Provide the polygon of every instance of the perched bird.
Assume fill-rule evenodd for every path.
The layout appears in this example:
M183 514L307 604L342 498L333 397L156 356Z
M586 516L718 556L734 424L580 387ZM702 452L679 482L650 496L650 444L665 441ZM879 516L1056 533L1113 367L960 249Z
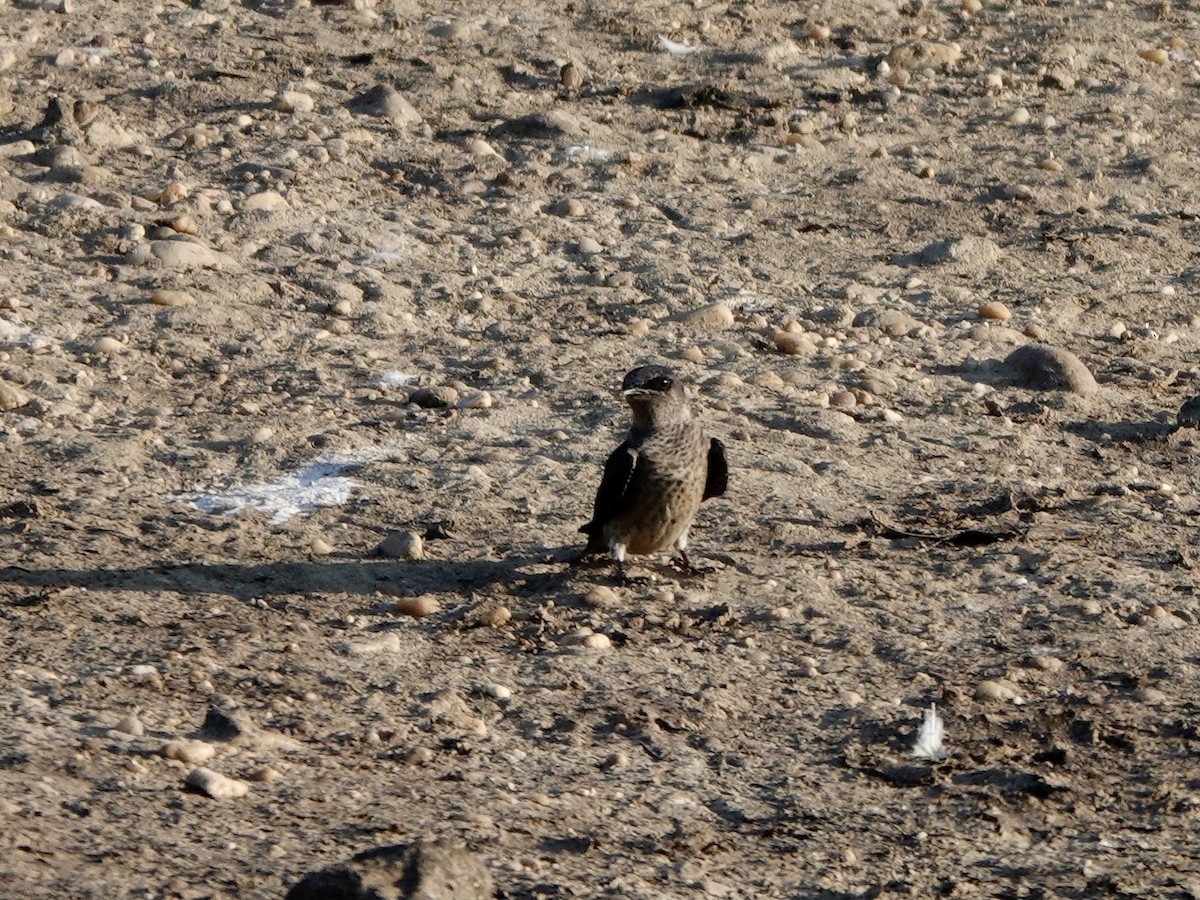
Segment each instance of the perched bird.
M578 530L588 535L588 542L581 556L609 552L623 577L625 554L651 554L674 546L685 571L693 571L686 552L690 527L702 501L726 493L728 474L724 445L718 439L708 437L694 418L679 378L665 366L649 365L632 370L623 378L622 393L632 410L632 426L626 439L608 458L595 501L592 520Z

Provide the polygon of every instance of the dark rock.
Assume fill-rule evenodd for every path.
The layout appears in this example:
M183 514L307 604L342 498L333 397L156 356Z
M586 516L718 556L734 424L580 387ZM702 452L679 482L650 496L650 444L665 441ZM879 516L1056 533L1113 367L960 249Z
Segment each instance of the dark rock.
M490 900L494 895L493 880L483 861L473 853L445 842L419 842L409 845L391 845L359 853L348 862L310 873L287 893L286 900Z
M1004 368L1016 384L1037 390L1061 390L1083 395L1093 394L1098 386L1093 375L1084 363L1072 353L1064 349L1035 344L1029 344L1012 352L1004 361Z

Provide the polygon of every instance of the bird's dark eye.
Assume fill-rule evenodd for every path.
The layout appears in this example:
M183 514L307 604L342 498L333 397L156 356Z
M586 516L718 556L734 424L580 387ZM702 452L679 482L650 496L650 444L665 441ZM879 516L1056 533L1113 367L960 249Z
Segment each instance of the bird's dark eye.
M673 383L671 379L664 376L660 376L650 381L647 386L652 390L659 392L664 392L669 391Z

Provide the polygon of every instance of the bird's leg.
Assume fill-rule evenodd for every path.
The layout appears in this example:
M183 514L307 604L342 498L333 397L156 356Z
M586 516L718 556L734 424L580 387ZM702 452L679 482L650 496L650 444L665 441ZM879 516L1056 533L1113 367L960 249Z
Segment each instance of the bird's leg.
M646 576L630 576L625 567L625 560L626 548L624 544L615 543L611 544L611 552L614 563L617 582L625 586L650 583Z
M691 563L684 548L677 548L678 557L677 558L678 566L685 574L695 574L696 570Z

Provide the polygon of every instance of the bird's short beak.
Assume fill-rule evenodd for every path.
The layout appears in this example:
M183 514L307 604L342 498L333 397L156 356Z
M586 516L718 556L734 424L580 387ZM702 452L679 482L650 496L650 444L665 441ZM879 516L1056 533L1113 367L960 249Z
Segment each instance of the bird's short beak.
M653 393L653 392L643 388L632 388L622 391L622 395L627 398L635 396L647 395Z

